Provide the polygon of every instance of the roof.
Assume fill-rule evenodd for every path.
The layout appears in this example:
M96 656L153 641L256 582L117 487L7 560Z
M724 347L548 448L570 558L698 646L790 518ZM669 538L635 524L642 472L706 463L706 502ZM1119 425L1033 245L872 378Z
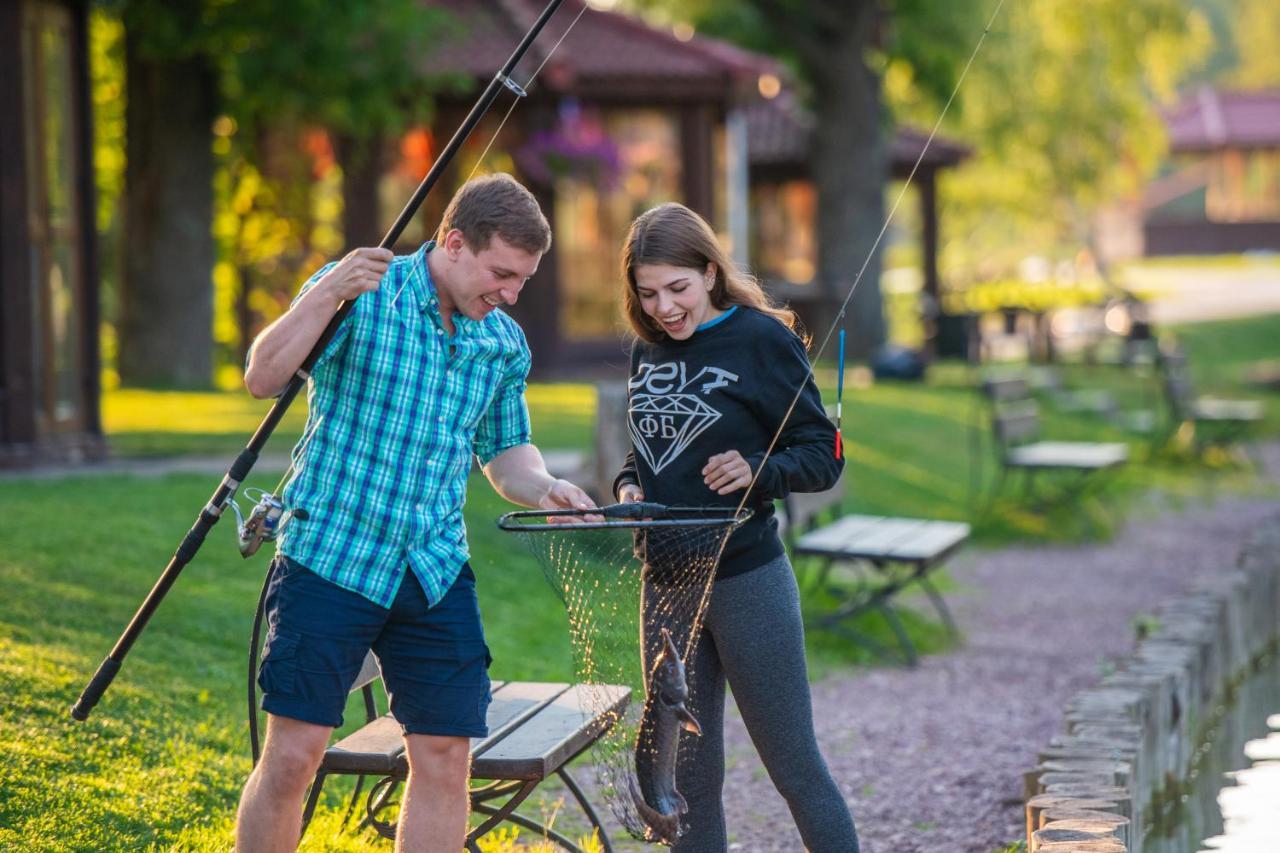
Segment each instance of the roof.
M585 7L582 0L565 0L512 76L519 82L526 81L551 53L553 57L539 76L540 83L562 94L675 99L726 98L755 88L759 74L774 67L773 60L701 35L681 41L671 31L655 28L632 16ZM487 80L500 68L543 9L542 0L423 0L427 4L448 10L459 26L431 56L427 68L431 71L457 71ZM555 47L567 30L565 42Z
M805 169L810 159L810 148L815 121L812 115L787 91L772 99L758 98L745 107L750 162L753 167L785 169ZM911 127L898 126L891 141L890 154L892 167L895 172L910 171L925 148L929 133ZM936 135L928 147L921 165L936 167L954 166L971 155L971 149L961 143Z
M1187 95L1177 106L1165 113L1164 118L1172 152L1188 152L1227 147L1247 148L1280 147L1280 90L1238 91L1222 91L1204 85Z

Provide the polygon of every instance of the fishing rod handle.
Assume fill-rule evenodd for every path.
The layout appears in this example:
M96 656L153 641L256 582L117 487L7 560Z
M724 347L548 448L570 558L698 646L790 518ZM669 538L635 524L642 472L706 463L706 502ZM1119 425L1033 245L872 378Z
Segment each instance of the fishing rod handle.
M94 707L108 688L119 671L122 662L108 657L102 661L95 674L71 710L72 717L78 721L85 721Z
M246 447L237 458L183 539L168 564L107 657L103 661L71 710L71 717L84 722L117 675L130 649L183 569L196 555L213 525L217 523L226 504L248 474L258 457L258 452L252 447Z

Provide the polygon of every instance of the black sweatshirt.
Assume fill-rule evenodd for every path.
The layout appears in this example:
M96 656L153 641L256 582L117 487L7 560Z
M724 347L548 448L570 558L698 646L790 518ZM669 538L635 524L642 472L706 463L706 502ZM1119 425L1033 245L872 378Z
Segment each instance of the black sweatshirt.
M835 458L835 429L824 410L802 341L777 319L741 305L735 311L685 340L666 339L653 343L637 340L632 349L628 415L632 449L614 483L614 495L625 483L640 484L646 500L673 506L738 506L742 490L719 496L705 484L701 470L713 455L736 449L756 472L765 461L746 505L755 515L734 532L724 550L716 577L732 577L767 563L784 553L772 502L793 492L821 491L833 487L843 469L843 460ZM802 392L769 458L764 456L799 388Z

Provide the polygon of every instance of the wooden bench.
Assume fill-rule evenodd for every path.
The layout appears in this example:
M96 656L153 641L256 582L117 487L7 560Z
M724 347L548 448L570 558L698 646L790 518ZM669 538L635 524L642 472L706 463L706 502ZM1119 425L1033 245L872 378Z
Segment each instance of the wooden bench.
M558 777L579 806L606 853L613 849L601 820L566 766L603 736L624 713L631 697L626 686L494 681L487 717L489 736L471 741L471 809L484 818L467 833L466 850L479 853L477 840L504 822L528 829L573 853L583 853L573 841L546 824L515 811L538 786L552 776ZM347 825L361 797L366 778L378 779L367 794L363 822L388 839L395 839L395 823L378 817L392 802L396 789L407 779L408 767L401 727L390 714L378 714L374 685L381 681L376 659L369 653L351 691L362 695L366 719L364 726L328 747L308 795L303 815L303 833L312 818L327 777L350 774L359 777L342 826ZM260 754L256 676L261 624L260 609L251 646L248 694L251 748L255 765Z
M821 561L806 588L829 589L841 600L833 610L816 616L810 623L815 627L834 630L879 653L889 654L884 645L852 627L850 621L869 609L880 613L895 633L904 663L914 666L919 656L902 623L890 604L892 597L912 583L920 584L953 637L959 633L944 600L928 576L966 541L971 529L965 523L896 517L843 514L843 480L832 489L817 493L793 493L784 502L785 535L793 557L813 557ZM855 567L868 566L873 570L851 585L834 585L831 571L840 565Z
M1170 436L1186 423L1193 427L1195 447L1219 446L1237 443L1246 436L1247 432L1263 420L1264 410L1261 401L1247 400L1230 400L1196 396L1191 380L1185 352L1180 347L1169 346L1160 348L1157 359L1160 370L1162 384L1171 417Z
M985 379L983 389L992 405L992 425L1001 469L1000 480L993 493L998 492L1009 472L1015 470L1024 472L1026 489L1030 490L1032 477L1039 472L1072 472L1082 476L1078 485L1083 485L1085 476L1121 466L1128 461L1128 446L1121 443L1040 440L1039 408L1030 395L1028 383L1022 378L999 377Z

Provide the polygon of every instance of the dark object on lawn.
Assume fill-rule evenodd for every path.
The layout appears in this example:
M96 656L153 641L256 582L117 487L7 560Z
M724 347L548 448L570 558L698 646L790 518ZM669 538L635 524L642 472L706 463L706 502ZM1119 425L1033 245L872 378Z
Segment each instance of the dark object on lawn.
M668 629L661 628L663 648L650 676L644 709L636 746L636 782L631 791L637 810L650 832L648 840L673 845L681 834L680 817L688 811L687 803L675 786L676 762L680 730L701 735L700 725L686 707L688 692L685 669Z
M310 375L310 371L353 307L354 301L342 303L298 369L200 513L151 591L71 710L73 719L84 721L112 682L130 649L182 570L196 555L209 531L217 522L257 460L261 450ZM505 86L523 98L525 91L510 79L511 73L563 0L551 0L504 65L491 80L379 245L388 249L393 246L445 169Z
M876 379L924 380L926 366L924 360L918 352L903 347L893 346L885 346L876 352L871 359L871 368Z

